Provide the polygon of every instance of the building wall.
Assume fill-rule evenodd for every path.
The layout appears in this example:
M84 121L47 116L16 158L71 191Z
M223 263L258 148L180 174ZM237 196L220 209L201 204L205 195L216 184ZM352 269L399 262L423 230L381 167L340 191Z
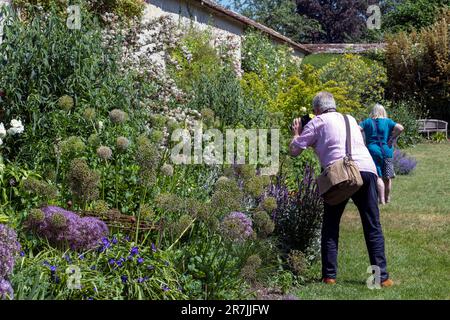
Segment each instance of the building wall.
M147 0L147 5L145 10L143 20L152 19L166 15L172 16L173 19L187 26L187 27L192 25L200 29L209 29L212 33L215 40L212 44L219 45L224 42L233 43L233 52L230 53L233 59L235 69L239 74L241 71L241 58L242 36L244 33L244 27L227 18L213 15L206 9L197 4L184 0Z

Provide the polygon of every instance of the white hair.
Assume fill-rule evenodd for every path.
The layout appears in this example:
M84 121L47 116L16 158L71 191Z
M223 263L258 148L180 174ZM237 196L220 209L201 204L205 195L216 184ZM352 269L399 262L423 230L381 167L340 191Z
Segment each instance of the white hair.
M375 104L371 111L370 116L372 119L383 118L387 118L387 113L385 109L382 105L377 103L378 104Z
M320 92L314 97L313 102L313 106L314 110L318 111L321 113L331 109L336 109L336 103L334 98L332 94L328 92L324 91L323 91L321 92Z

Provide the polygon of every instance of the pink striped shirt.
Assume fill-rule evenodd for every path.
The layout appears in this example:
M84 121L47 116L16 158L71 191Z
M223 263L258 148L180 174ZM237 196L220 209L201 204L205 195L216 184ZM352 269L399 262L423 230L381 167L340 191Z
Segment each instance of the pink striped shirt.
M314 117L305 127L301 135L294 140L293 144L298 148L305 149L309 147L313 147L320 161L322 167L325 168L334 162L343 158L346 153L346 130L345 121L343 115L337 112L330 112ZM352 155L353 159L361 171L369 172L377 174L376 168L373 160L366 146L359 126L353 117L349 116L352 140Z

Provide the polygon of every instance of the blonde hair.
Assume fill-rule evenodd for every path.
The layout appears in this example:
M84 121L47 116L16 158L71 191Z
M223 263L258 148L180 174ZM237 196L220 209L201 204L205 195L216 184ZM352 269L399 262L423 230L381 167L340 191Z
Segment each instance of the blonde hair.
M371 111L370 116L372 119L383 118L387 118L387 113L385 109L382 105L377 103L378 104L375 104Z

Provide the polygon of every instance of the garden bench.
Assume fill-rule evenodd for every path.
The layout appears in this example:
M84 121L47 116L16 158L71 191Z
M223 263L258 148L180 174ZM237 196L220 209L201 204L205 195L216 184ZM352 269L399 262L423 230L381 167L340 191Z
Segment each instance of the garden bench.
M448 123L444 121L440 120L432 119L419 119L421 120L417 120L417 121L419 125L419 132L422 133L427 133L428 138L430 137L430 133L441 132L445 132L446 136L446 139L448 139L448 133L447 135L448 129Z

